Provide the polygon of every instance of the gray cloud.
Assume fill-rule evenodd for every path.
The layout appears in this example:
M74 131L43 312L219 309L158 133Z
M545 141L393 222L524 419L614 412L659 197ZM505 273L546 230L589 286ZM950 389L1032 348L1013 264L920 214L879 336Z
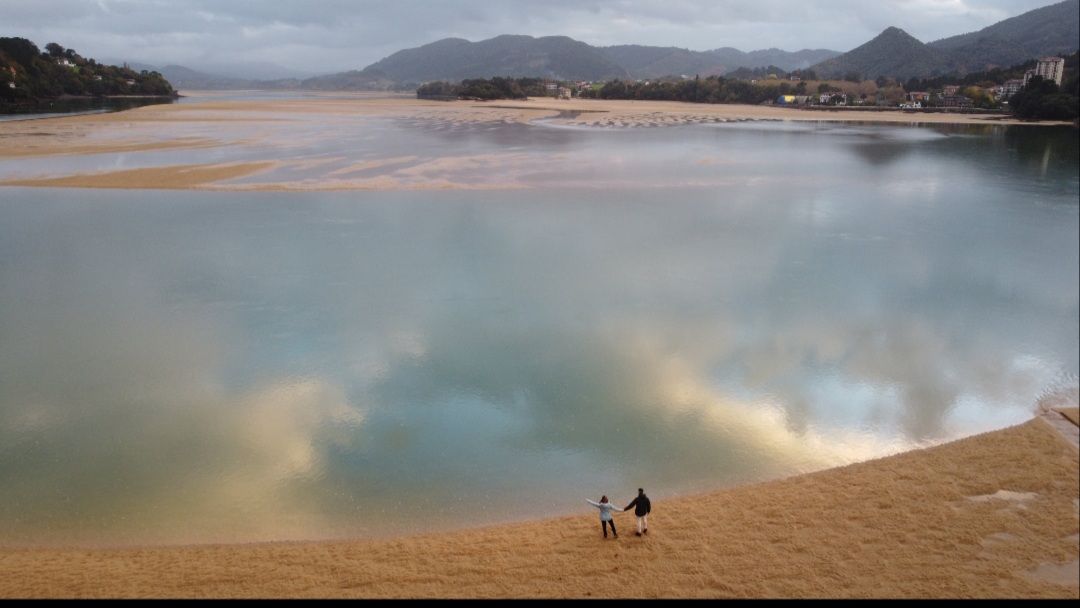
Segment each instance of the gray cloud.
M893 24L926 41L972 31L1049 3L1045 0L918 0L900 3L868 3L856 0L790 2L779 0L614 0L554 0L540 4L528 0L431 2L415 0L378 1L318 0L303 3L287 2L184 0L50 0L46 5L34 0L5 0L0 35L27 37L41 45L53 40L90 56L160 64L173 63L200 66L264 62L313 73L361 68L401 49L452 36L478 40L501 34L566 35L597 45L633 43L685 47L700 50L730 46L745 50L772 47L788 50L823 47L846 52Z

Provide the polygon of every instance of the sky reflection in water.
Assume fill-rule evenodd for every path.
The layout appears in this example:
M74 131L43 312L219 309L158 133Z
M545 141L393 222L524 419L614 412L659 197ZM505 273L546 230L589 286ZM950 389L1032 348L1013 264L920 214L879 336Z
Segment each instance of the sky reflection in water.
M1075 132L1026 129L945 130L809 125L761 125L599 132L505 125L505 131L472 132L472 146L495 154L512 140L536 155L561 147L596 164L531 175L552 187L489 192L216 193L3 189L0 222L0 544L184 542L376 535L535 517L579 509L585 496L629 499L640 485L656 496L766 479L872 457L1024 421L1041 392L1075 381L1078 365L1078 186ZM437 148L447 133L397 126ZM693 176L724 186L674 187ZM562 184L591 176L594 187Z

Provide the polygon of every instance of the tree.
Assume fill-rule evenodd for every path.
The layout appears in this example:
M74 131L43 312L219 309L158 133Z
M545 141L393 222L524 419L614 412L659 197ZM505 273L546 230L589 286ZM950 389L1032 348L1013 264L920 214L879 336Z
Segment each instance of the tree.
M34 59L41 54L39 49L29 40L22 38L0 38L0 51L19 64L25 69L31 65Z
M65 49L60 44L53 42L49 42L45 47L46 52L53 58L60 58L64 56Z
M1027 119L1071 120L1076 119L1080 113L1078 109L1078 97L1067 93L1061 93L1056 83L1051 80L1045 80L1040 76L1033 76L1022 90L1018 92L1009 100L1010 106L1016 115Z

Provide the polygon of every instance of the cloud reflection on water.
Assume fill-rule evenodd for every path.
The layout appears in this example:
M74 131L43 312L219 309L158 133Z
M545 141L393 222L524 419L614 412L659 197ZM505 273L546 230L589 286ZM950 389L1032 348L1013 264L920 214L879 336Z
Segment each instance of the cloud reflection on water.
M102 192L15 189L0 226L0 540L13 543L66 541L137 542L322 537L481 522L568 510L599 489L615 495L642 484L661 493L756 480L863 459L1020 420L1045 385L1077 370L1077 233L1074 182L1059 197L1026 171L1004 192L958 149L932 156L940 141L883 167L871 191L858 178L861 159L841 140L815 140L834 169L818 180L796 166L781 179L745 180L725 188L566 190L483 193L346 193L311 195ZM902 184L927 167L952 174L912 197ZM1045 204L1031 207L1018 194L1038 191ZM767 138L746 157L766 155L774 142Z

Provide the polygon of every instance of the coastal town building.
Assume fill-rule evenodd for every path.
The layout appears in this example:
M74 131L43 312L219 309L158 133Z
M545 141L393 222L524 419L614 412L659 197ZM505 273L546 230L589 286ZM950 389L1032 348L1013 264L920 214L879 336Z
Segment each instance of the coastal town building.
M1059 86L1061 85L1063 76L1065 59L1060 57L1045 57L1039 59L1034 70L1030 70L1024 74L1024 82L1025 87L1032 77L1037 76L1041 76L1044 80L1053 81Z
M929 101L930 97L930 92L910 92L905 95L908 102L925 102Z
M819 104L824 105L847 105L847 95L842 93L823 93L819 95L818 100Z
M1000 88L999 98L1006 99L1010 98L1022 89L1025 84L1025 80L1021 79L1009 79Z
M963 95L945 95L942 99L942 105L947 108L969 108L973 107L973 100Z
M955 96L958 94L960 87L959 85L945 85L943 88L943 96Z

